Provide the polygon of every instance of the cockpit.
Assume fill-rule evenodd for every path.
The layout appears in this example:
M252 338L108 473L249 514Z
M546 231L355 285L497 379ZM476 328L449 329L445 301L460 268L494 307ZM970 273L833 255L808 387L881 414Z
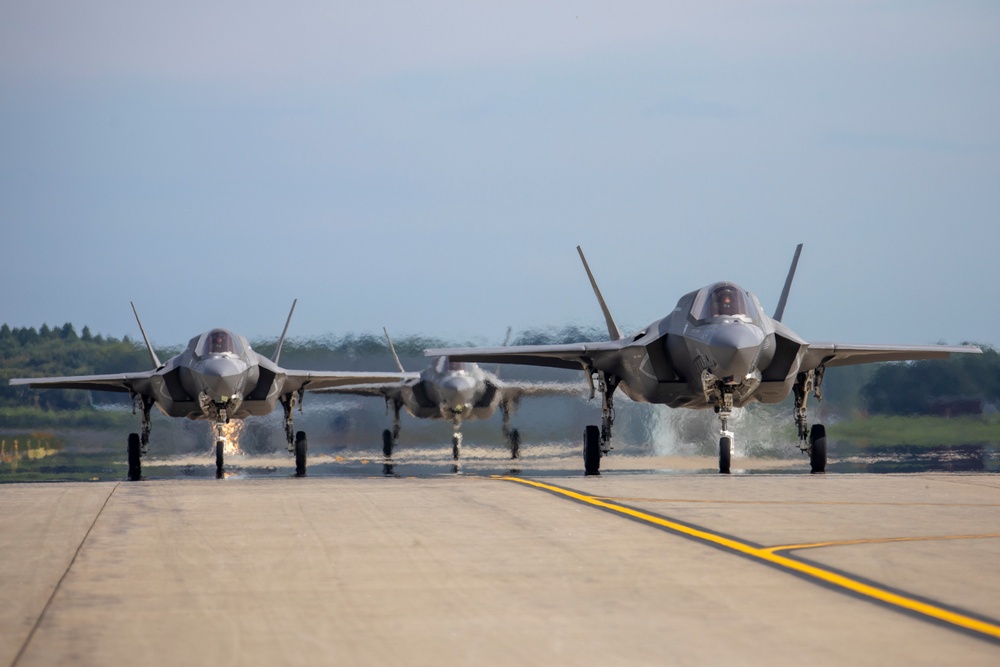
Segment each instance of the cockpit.
M440 357L437 362L435 368L438 373L443 374L451 372L468 372L469 368L469 364L467 362L455 361L450 360L448 357Z
M195 355L200 358L212 355L225 354L230 354L238 356L242 356L243 352L243 347L237 336L224 329L214 329L201 336L195 348Z
M694 320L699 322L719 318L732 318L750 322L759 320L759 312L752 296L733 283L716 283L701 290L697 295L692 306L691 315Z

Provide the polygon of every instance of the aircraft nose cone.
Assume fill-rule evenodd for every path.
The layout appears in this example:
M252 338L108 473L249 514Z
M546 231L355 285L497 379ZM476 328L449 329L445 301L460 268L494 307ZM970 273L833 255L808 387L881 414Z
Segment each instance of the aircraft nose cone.
M204 360L199 369L199 378L204 392L214 401L223 402L242 390L245 369L244 364L234 359L222 357L215 357Z
M471 407L473 391L475 387L475 383L472 378L465 376L451 376L443 380L440 386L442 403L442 407L454 411L463 411Z
M753 370L764 339L763 332L757 327L738 323L722 324L711 338L710 346L716 365L715 374L721 378L731 377L739 379L743 378Z

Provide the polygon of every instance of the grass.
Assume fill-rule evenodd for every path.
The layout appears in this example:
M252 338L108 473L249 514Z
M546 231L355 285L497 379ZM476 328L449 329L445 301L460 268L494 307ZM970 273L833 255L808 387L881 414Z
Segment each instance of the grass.
M63 443L53 434L45 432L35 432L26 434L4 435L0 440L0 483L52 481L94 481L125 478L125 469L121 454L103 452L97 453L82 453L62 450Z
M1000 443L1000 420L997 416L948 418L931 416L880 416L882 415L830 424L827 430L830 440L850 443L859 446L875 446L880 447L897 445L918 446L950 446L991 443Z
M32 407L2 407L0 411L0 423L5 429L16 428L22 429L45 428L90 428L94 429L124 427L136 423L137 418L128 409L104 410L83 409L77 410L44 410Z

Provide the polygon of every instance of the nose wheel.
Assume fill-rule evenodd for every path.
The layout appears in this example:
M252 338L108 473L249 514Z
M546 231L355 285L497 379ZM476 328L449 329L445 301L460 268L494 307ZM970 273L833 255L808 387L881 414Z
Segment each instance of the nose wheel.
M217 478L221 478L223 476L224 466L224 451L225 441L221 439L216 441L215 451L216 461L216 474Z
M721 429L719 444L719 474L730 474L734 443L734 433L728 430L728 422L733 410L733 393L723 388L719 393L719 400L715 408L717 414L720 421Z
M734 441L733 434L724 430L720 438L719 449L719 472L722 474L729 474L730 472Z

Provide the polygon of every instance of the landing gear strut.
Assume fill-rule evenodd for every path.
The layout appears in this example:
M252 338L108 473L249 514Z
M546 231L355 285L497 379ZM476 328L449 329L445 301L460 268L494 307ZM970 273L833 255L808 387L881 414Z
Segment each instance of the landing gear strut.
M304 388L300 388L298 391L284 395L280 399L284 412L284 417L287 446L288 450L295 455L296 478L306 476L307 454L307 439L304 431L294 432L292 412L297 403L300 412L302 412L302 402L304 395Z
M518 430L510 428L510 416L514 409L513 404L506 402L501 402L500 407L502 414L502 430L503 436L509 447L512 459L519 459L519 451L521 438Z
M620 381L618 377L606 372L592 370L588 376L591 385L593 398L594 392L593 376L597 375L598 385L602 398L602 422L599 430L597 425L590 425L586 427L584 435L584 462L586 475L600 475L600 457L609 453L612 448L610 443L612 426L615 419L615 412L613 402L613 395Z
M800 373L793 388L795 404L795 420L800 441L799 448L802 452L809 454L811 471L814 474L824 473L827 461L827 440L824 425L816 424L810 430L807 420L807 409L806 405L809 393L813 393L818 401L823 399L821 391L825 368L821 366L813 370Z
M141 433L131 433L128 438L127 450L128 462L128 480L138 482L141 478L141 457L146 455L151 428L150 412L155 402L153 398L143 395L131 391L133 414L136 414L137 402L141 408Z
M400 411L403 403L397 401L392 401L393 413L393 430L385 429L382 434L383 448L383 454L386 459L391 458L395 445L398 441L400 430ZM388 412L390 400L387 396L386 401L386 407Z
M720 421L721 428L719 446L719 474L729 474L731 470L731 464L734 442L734 434L728 430L728 422L733 410L733 393L731 387L723 386L719 392L719 398L716 404L715 409Z

